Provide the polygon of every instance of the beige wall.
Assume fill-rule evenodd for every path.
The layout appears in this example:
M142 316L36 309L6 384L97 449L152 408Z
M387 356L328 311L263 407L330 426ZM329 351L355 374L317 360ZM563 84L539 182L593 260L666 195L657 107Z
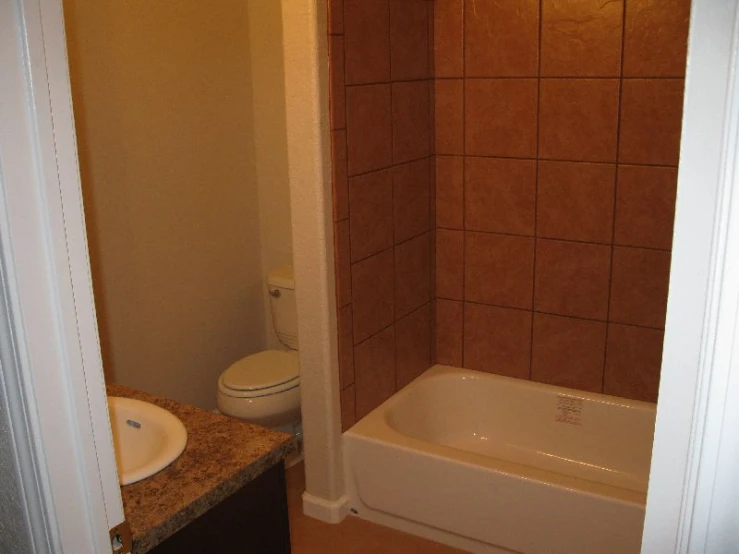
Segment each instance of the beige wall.
M262 348L265 343L264 298L254 144L247 3L225 0L205 3L193 0L168 3L66 0L65 6L73 93L96 298L106 374L112 380L208 408L214 406L217 375L238 357Z
M285 101L285 82L281 2L274 0L249 0L249 11L251 46L251 70L253 81L255 156L259 201L259 217L262 263L265 273L270 269L292 263L292 242L286 130ZM265 298L265 316L267 343L270 348L281 347L273 328L268 298Z

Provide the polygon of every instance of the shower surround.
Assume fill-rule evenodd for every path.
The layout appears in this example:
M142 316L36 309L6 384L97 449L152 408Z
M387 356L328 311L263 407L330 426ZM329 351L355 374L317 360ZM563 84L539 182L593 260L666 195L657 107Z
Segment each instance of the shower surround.
M615 0L606 2L547 0L332 0L329 5L332 132L343 425L346 429L435 362L584 390L649 401L656 401L666 303L678 159L689 0Z

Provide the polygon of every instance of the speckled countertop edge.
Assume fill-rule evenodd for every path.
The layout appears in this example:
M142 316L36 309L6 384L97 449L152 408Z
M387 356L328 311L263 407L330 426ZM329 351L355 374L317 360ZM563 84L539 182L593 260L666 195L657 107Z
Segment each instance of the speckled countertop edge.
M298 446L293 436L269 429L121 385L112 384L107 387L108 395L126 397L153 403L170 411L180 419L188 431L188 443L182 455L168 467L147 479L121 487L125 516L131 527L133 538L132 554L143 554L153 548L295 451Z

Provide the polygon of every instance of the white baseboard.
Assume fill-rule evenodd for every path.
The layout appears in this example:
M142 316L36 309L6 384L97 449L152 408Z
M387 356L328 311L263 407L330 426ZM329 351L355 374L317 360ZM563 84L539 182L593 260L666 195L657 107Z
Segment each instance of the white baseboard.
M349 514L349 499L347 495L342 495L339 499L332 501L312 495L306 492L302 494L303 504L303 510L304 514L315 519L328 523L340 523Z

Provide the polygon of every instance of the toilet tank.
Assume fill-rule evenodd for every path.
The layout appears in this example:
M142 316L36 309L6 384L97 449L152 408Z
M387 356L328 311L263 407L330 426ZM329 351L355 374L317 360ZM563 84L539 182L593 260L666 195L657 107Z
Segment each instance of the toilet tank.
M297 350L298 346L297 327L297 316L295 296L295 285L292 266L288 265L271 270L268 274L267 281L270 298L270 305L274 329L280 341L290 349Z

